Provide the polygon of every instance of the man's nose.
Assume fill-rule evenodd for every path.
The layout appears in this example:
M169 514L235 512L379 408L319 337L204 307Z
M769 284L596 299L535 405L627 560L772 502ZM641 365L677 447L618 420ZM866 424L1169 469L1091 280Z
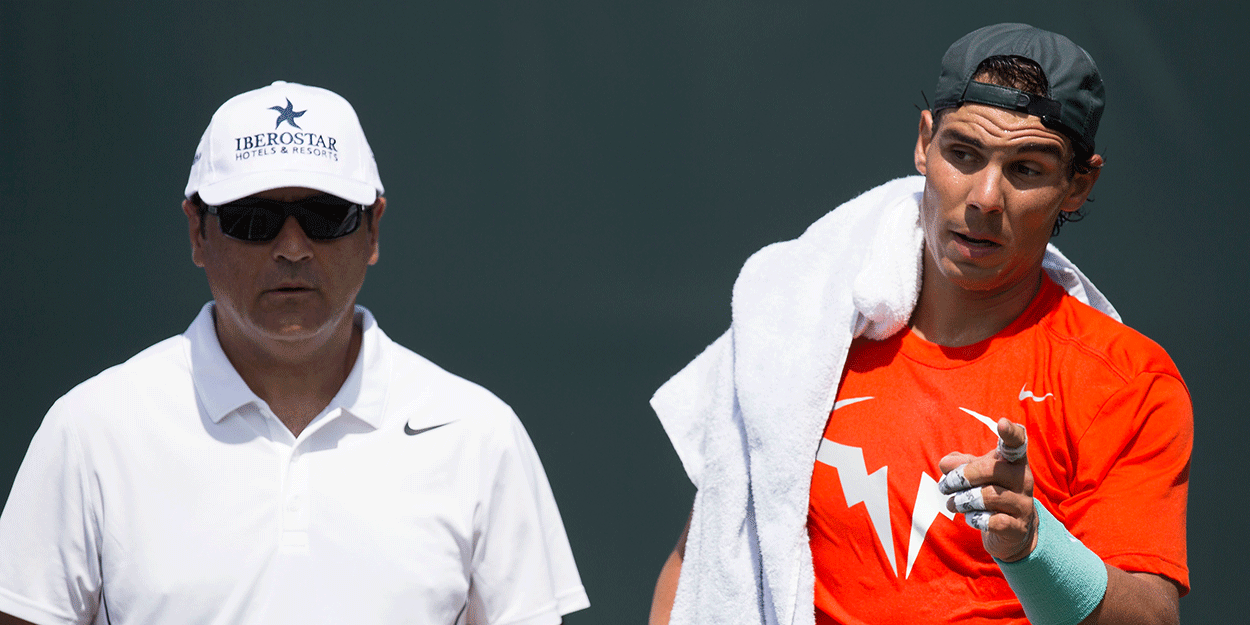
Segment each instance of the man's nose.
M311 242L293 215L288 215L279 233L272 243L273 255L275 259L280 258L292 262L297 262L311 258L313 249Z
M991 163L982 168L974 174L974 180L967 199L969 206L983 212L1002 212L1004 203L1005 187L1008 183L1004 178L1001 166Z

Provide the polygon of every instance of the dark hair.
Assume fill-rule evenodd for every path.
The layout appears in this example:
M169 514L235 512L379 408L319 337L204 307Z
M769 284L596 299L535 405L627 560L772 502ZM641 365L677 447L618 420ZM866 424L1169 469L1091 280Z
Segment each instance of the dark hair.
M1049 82L1042 67L1034 61L1026 57L1014 55L996 55L984 59L977 67L973 75L975 81L1013 88L1023 92L1046 97L1050 96ZM1066 174L1070 181L1076 173L1087 174L1095 168L1091 163L1093 155L1089 150L1083 149L1069 138L1068 144L1073 148L1073 156L1067 161ZM1071 221L1079 221L1085 217L1084 207L1071 212L1060 211L1052 231L1052 236L1057 235L1064 223ZM944 108L934 112L933 133L936 134L941 117L948 109Z
M1035 95L1049 97L1049 82L1041 66L1034 61L1025 57L1012 55L996 55L984 59L978 66L974 74L974 80L1009 87Z
M188 200L197 207L197 211L199 223L199 233L202 239L205 237L205 220L207 208L197 192L192 195Z

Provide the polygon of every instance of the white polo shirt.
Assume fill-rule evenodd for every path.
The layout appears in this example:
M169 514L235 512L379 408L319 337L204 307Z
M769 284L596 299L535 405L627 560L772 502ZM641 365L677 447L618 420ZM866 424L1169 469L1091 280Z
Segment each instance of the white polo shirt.
M588 606L556 504L532 443L510 408L486 390L449 373L388 339L365 308L356 310L364 340L354 369L330 405L296 438L238 376L222 352L213 327L210 302L183 335L163 341L76 387L54 404L34 438L0 519L0 611L40 624L73 623L149 624L153 623L554 624L565 614Z

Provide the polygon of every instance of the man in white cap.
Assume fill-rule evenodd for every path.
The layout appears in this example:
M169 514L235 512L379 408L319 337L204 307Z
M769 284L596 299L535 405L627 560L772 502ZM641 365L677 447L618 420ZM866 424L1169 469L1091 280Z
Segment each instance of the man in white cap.
M378 260L379 225L387 205L372 153L351 104L329 90L278 82L231 98L216 112L198 147L183 201L195 264L205 269L213 297L184 334L165 340L78 386L55 403L31 443L0 520L0 623L425 623L556 624L565 614L588 606L554 499L535 450L513 411L486 390L446 372L386 338L369 311L354 303L368 267Z

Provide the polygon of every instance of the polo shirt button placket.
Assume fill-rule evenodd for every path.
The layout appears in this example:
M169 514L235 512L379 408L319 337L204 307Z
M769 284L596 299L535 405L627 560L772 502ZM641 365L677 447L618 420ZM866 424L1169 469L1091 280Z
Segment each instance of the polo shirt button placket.
M297 441L295 447L291 449L286 469L285 492L285 504L282 516L281 552L291 554L308 552L309 506L309 486L308 463L298 448L302 441Z

